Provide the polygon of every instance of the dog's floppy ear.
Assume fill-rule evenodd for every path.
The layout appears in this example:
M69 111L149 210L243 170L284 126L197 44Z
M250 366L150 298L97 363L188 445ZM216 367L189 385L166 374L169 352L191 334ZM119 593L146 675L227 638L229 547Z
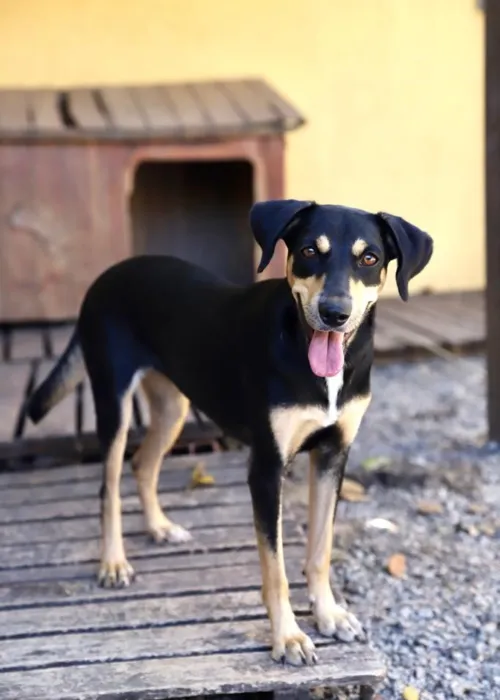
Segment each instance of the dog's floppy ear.
M377 216L384 222L387 231L388 247L391 253L391 258L397 258L396 282L400 296L404 301L408 301L408 284L411 279L423 270L428 263L433 253L433 240L428 234L401 218L384 212L379 212Z
M258 270L259 274L267 267L273 255L278 240L285 237L286 230L296 216L301 212L315 205L313 201L290 200L271 200L254 204L250 212L250 225L254 236L262 251L262 255Z

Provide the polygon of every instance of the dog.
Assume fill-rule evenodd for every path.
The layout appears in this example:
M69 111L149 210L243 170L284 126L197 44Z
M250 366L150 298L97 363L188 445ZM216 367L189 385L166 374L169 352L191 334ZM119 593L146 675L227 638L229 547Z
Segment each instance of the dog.
M288 247L286 277L257 282L245 287L229 284L194 264L167 256L134 256L107 269L90 287L84 299L74 333L60 360L29 401L28 414L36 424L89 373L104 464L101 494L102 550L98 579L103 586L127 586L134 573L126 558L122 534L119 486L132 408L132 394L140 383L149 402L151 421L145 438L132 460L147 530L158 541L182 542L191 534L167 518L156 495L161 462L178 437L187 416L190 400L230 436L250 446L248 476L262 575L262 597L270 620L273 660L297 665L317 662L314 643L298 626L290 604L281 533L281 487L283 470L299 451L310 452L310 485L308 535L305 571L312 612L320 634L350 642L364 633L356 617L336 602L329 581L330 563L336 507L349 451L370 401L370 376L374 353L374 324L376 303L387 276L388 262L396 260L396 284L402 300L408 300L408 282L430 262L434 243L428 234L398 216L306 201L278 200L255 203L250 212L250 227L262 252L259 273L269 264L279 239Z

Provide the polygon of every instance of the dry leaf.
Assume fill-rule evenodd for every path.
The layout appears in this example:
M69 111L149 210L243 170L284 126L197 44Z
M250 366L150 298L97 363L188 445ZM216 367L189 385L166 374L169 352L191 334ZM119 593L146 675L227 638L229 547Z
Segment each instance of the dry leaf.
M417 503L417 513L424 515L435 515L443 513L443 506L439 502L422 500Z
M215 481L214 477L209 474L205 472L205 463L201 461L195 465L191 477L190 488L193 489L198 487L209 486L214 485Z
M368 458L361 462L361 467L367 471L374 471L390 465L392 461L386 457L372 457Z
M397 553L392 555L389 559L387 563L387 570L393 577L400 578L404 576L406 571L406 559L405 554Z
M359 483L350 479L345 478L342 484L340 496L343 500L351 502L360 502L368 500L366 494L365 488Z
M402 694L403 700L419 700L420 696L420 692L416 688L411 686L406 686L408 687L405 687Z
M384 530L395 533L398 529L396 525L390 521L386 519L382 518L374 518L366 522L366 527L371 528Z

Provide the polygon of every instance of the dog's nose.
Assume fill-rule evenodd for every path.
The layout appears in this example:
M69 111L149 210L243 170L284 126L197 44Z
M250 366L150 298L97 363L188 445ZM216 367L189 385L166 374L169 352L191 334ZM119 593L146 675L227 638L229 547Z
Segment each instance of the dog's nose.
M344 325L348 320L352 311L352 301L350 297L344 296L346 297L330 297L319 302L318 308L319 314L323 322L332 329L338 328Z

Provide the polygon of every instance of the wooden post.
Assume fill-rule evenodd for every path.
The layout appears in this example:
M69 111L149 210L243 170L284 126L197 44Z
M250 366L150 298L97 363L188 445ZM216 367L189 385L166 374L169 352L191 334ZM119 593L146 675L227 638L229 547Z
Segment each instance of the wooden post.
M486 9L486 218L487 232L486 241L487 279L486 296L488 391L488 420L490 440L500 442L500 2L488 2Z

